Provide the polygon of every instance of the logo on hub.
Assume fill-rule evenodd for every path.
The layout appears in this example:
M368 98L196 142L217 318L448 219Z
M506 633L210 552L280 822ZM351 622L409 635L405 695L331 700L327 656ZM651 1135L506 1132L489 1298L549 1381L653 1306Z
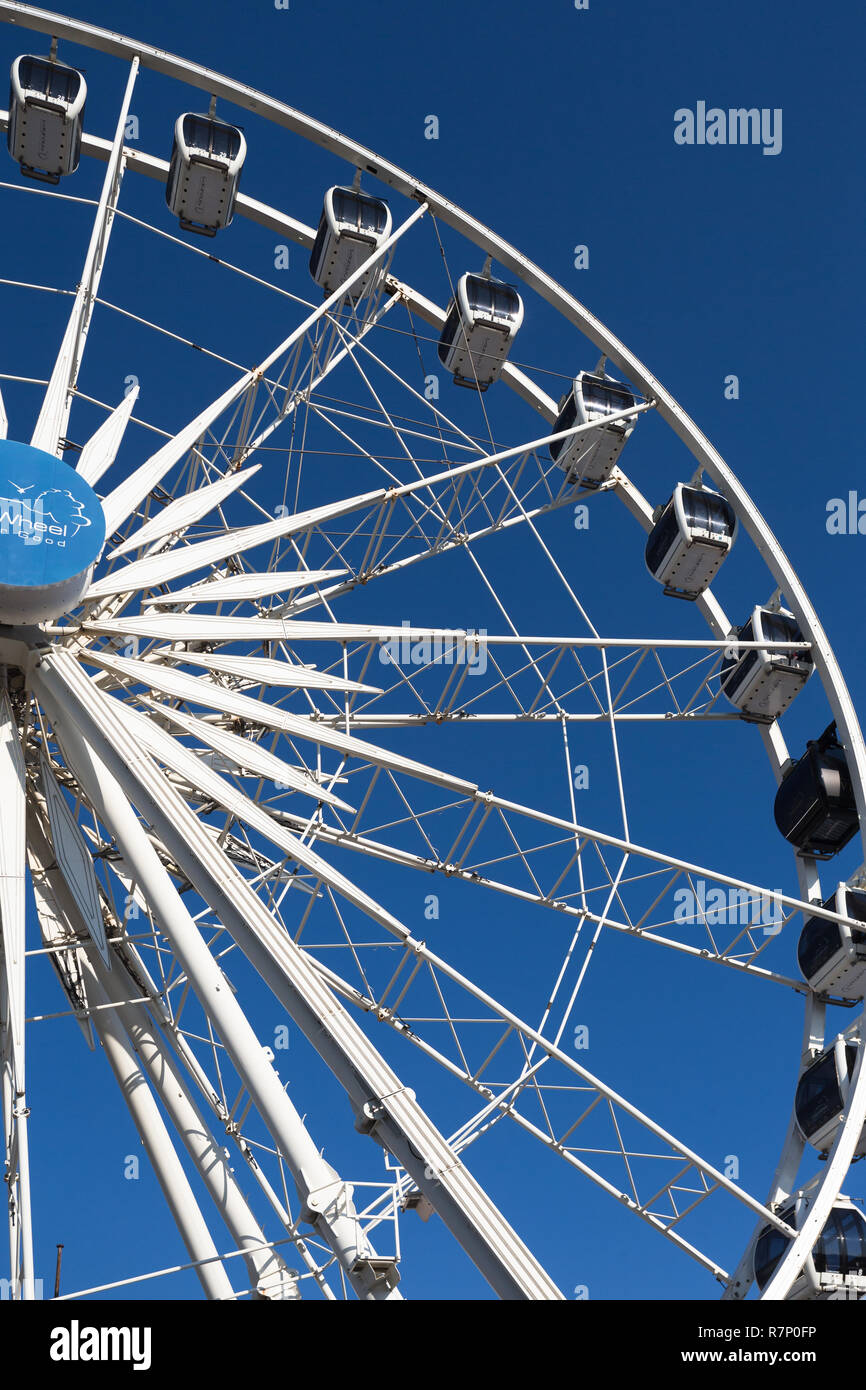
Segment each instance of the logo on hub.
M105 524L101 503L89 485L71 467L58 458L21 443L0 440L0 624L34 623L56 618L76 606L87 587L105 542Z
M49 489L33 497L29 496L30 489L22 488L18 497L0 497L0 535L13 535L30 545L44 542L64 547L81 529L92 525L91 519L86 515L84 503L66 489Z

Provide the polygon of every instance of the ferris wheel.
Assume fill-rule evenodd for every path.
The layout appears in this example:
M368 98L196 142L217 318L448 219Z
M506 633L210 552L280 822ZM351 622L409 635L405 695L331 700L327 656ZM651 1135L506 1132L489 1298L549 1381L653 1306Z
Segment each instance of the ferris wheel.
M35 1029L69 1028L68 1044L102 1057L143 1146L186 1256L143 1270L135 1250L104 1247L101 1276L60 1296L139 1295L159 1276L188 1272L208 1299L402 1299L442 1233L501 1299L571 1297L539 1217L546 1183L571 1193L561 1224L579 1231L584 1200L604 1203L693 1270L695 1297L859 1299L866 1291L866 1221L850 1189L850 1164L866 1151L866 1084L859 1017L866 984L866 747L842 673L798 574L736 475L661 383L600 321L507 241L379 155L247 85L108 30L0 0L18 41L5 126L11 159L1 189L22 230L5 255L2 288L29 306L0 366L0 889L3 1112L12 1297L37 1297L40 1202L34 1104L26 1069ZM661 1008L670 973L709 1000L718 980L757 1013L766 995L802 1010L802 1037L773 1035L790 1121L773 1139L777 1165L746 1175L671 1126L676 1066L647 1046L616 1056L614 1075L581 1035L593 995L612 1011L637 979ZM161 147L135 135L136 111L167 103L174 103ZM59 1017L29 1013L31 975L51 966ZM113 125L94 133L87 123L103 74L119 93ZM36 274L48 221L77 271ZM83 1114L73 1147L98 1146L100 1114ZM283 158L299 162L301 180L256 180ZM787 882L751 872L783 853ZM695 1128L722 1098L695 1095ZM634 792L637 758L656 788ZM718 790L740 759L735 797ZM687 796L673 766L695 770Z

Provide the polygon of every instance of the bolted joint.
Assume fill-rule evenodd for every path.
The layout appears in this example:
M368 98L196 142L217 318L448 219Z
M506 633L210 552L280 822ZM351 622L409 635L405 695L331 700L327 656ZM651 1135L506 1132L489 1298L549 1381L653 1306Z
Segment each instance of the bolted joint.
M383 1102L379 1100L368 1100L356 1112L354 1126L357 1132L366 1135L371 1135L379 1122L385 1116L385 1108Z
M415 1102L415 1092L407 1087L402 1087L396 1092L383 1098L369 1098L360 1109L356 1110L354 1126L359 1133L370 1135L387 1115L385 1101L395 1095L404 1094L410 1102ZM423 948L423 942L418 944Z
M375 1256L358 1258L351 1267L351 1272L369 1293L385 1287L392 1289L399 1283L400 1277L396 1256Z
M352 1201L353 1185L337 1179L315 1189L308 1190L302 1204L300 1220L314 1226L325 1212L331 1217L348 1214L354 1216L354 1209Z

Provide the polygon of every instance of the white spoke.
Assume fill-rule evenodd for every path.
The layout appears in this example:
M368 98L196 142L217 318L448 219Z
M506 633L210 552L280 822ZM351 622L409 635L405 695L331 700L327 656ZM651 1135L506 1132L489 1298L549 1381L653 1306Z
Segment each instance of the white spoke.
M10 1250L13 1297L30 1301L35 1298L33 1243L28 1140L25 1059L25 773L17 726L6 690L0 697L0 793L3 807L0 817L0 929L2 949L2 973L0 977L0 1062L2 1066L3 1107Z
M86 339L108 247L120 185L124 171L124 136L129 109L139 68L139 59L133 58L114 138L82 275L63 340L31 441L32 446L50 453L57 453L65 431L81 364Z
M0 288L15 324L0 403L0 1042L12 1295L34 1296L25 1060L33 1028L82 1039L118 1083L183 1245L156 1258L93 1271L91 1292L128 1291L173 1274L214 1299L400 1299L403 1217L437 1213L453 1243L434 1252L446 1284L464 1254L499 1297L556 1300L572 1274L554 1241L549 1273L529 1248L556 1206L579 1232L595 1229L598 1203L612 1199L738 1300L750 1292L761 1233L777 1241L777 1267L757 1273L762 1298L854 1296L866 1290L866 1253L842 1275L816 1259L840 1205L866 1231L846 1196L866 1119L859 936L866 879L866 747L840 668L801 581L741 482L658 379L564 288L491 229L372 150L243 83L118 33L0 0L0 20L49 35L52 54L16 65L3 129L21 169L0 182L12 212ZM800 1086L770 1187L760 1177L764 1137L739 1132L749 1083L786 1087L824 1054L836 1030L840 1111L807 1140ZM624 1045L676 1002L701 1024L683 1046L714 1112L699 1118L702 1152L688 1144L690 1088L652 1047ZM825 872L821 836L785 822L785 803L828 750L841 790L826 841L841 857ZM741 1054L716 1042L732 1014L762 1028L764 1069L729 1066ZM30 76L65 87L33 168ZM152 87L181 111L170 160L148 150ZM88 244L78 284L46 267L45 245L75 246L82 226ZM263 200L262 172L294 166L296 139L306 141L303 187L270 179L288 209ZM98 135L82 128L105 111L104 75L122 66L120 114ZM715 570L739 536L720 583L689 594L683 562ZM821 929L840 951L814 974L803 945ZM594 1047L615 1024L614 1060L584 1065L590 1019ZM58 43L95 52L81 73L56 57ZM36 911L25 941L26 865ZM744 1182L727 1170L726 1147L743 1160ZM802 1039L788 1024L803 1003Z
M93 487L113 463L124 437L129 420L138 398L140 387L136 384L130 390L118 406L114 409L96 432L84 446L78 460L76 471Z
M130 516L150 492L214 422L272 367L306 336L345 294L346 290L386 256L404 233L411 228L426 211L426 205L421 205L381 247L374 251L343 285L335 292L255 368L247 373L199 414L167 444L107 496L103 503L106 519L106 531L109 536Z

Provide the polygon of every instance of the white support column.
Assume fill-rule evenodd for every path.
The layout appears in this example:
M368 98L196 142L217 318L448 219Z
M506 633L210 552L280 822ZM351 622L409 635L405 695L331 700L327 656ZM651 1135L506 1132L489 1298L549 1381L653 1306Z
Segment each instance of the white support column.
M40 679L39 686L57 736L81 786L119 846L202 1005L217 1030L236 1069L289 1166L310 1221L336 1255L352 1287L361 1299L376 1300L402 1297L389 1281L375 1277L375 1252L363 1236L356 1218L351 1188L322 1157L294 1107L241 1008L161 862L122 788L74 722L83 714L71 701L53 699L50 690Z
M233 1300L235 1294L172 1142L154 1097L143 1075L133 1048L113 1010L97 1007L110 1002L92 970L88 984L90 997L95 1009L92 1019L121 1092L133 1119L191 1261L196 1261L196 1273L208 1298L216 1300Z
M265 1248L267 1239L247 1204L222 1148L201 1116L178 1061L143 1005L125 1004L113 1011L139 1058L143 1068L208 1189L236 1247L250 1252L244 1256L251 1286L259 1290L263 1298L298 1298L296 1281L290 1277L280 1253ZM33 877L49 884L58 925L57 942L84 941L87 926L73 895L56 863L47 814L40 818L33 809L28 819L28 849ZM98 951L81 946L75 953L88 1003L92 1003L94 974L105 997L117 1005L136 996L139 990L120 955L114 955L110 972L105 966Z
M231 1170L226 1154L197 1109L177 1063L141 1005L127 1005L112 1012L128 1038L207 1188L237 1248L249 1251L244 1258L251 1284L265 1298L290 1299L298 1297L296 1280L290 1276L282 1256L267 1246L267 1238L252 1213ZM96 954L88 950L84 967L85 975L94 974L108 999L119 1003L135 994L135 985L116 960L113 972L107 972Z
M5 1177L8 1187L10 1258L10 1278L15 1299L34 1300L35 1294L25 1069L25 769L17 726L6 690L0 697L0 947L0 1050L6 1166Z
M146 753L131 738L116 711L116 702L96 688L68 653L53 649L31 671L32 686L49 715L62 744L68 733L76 764L83 756L85 768L94 761L93 748L109 763L112 811L124 825L131 816L130 841L140 834L151 857L137 879L151 890L164 871L118 783L125 787L194 884L240 942L246 954L342 1084L356 1111L358 1128L375 1136L408 1172L496 1292L505 1299L561 1299L558 1288L401 1081L321 979L312 964L276 924L263 903L205 831L201 823ZM160 920L180 958L179 939L172 928L172 904L165 903L168 915ZM186 910L168 882L182 914ZM196 933L211 966L215 964Z
M65 433L84 348L106 254L124 168L124 140L126 123L139 66L139 58L133 57L112 147L81 278L60 349L49 382L31 442L32 446L53 454L58 452L59 442Z

